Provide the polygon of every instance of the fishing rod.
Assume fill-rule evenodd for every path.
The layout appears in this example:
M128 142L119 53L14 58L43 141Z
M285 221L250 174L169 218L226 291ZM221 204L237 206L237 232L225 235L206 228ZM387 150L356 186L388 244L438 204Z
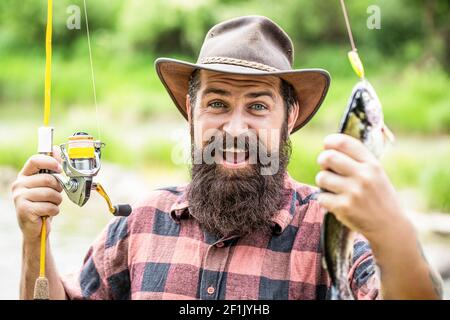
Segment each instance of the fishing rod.
M97 191L105 200L111 214L115 216L128 216L131 212L131 205L125 204L113 205L108 195L102 185L94 180L101 167L101 149L106 145L100 140L94 140L93 136L83 132L77 132L67 139L69 141L60 145L63 171L64 175L55 173L48 170L42 170L38 173L51 174L56 178L71 201L81 207L88 201L92 190ZM45 72L44 117L43 126L38 129L38 153L53 156L53 140L54 128L50 126L51 96L52 47L53 5L52 0L47 0L47 19L45 43L46 53ZM43 216L40 238L40 260L39 275L35 282L34 295L34 300L46 300L50 299L49 290L49 284L46 274L46 256L47 220L48 216ZM86 23L86 27L94 100L96 108L96 113L98 136L100 137L98 110L92 54L87 12L86 0L83 0Z
M353 37L347 11L346 8L344 0L340 0L340 3L343 13L349 39L351 47L352 50L348 52L348 58L354 71L359 78L362 79L366 76L365 75L364 68L361 60L358 54L356 46Z

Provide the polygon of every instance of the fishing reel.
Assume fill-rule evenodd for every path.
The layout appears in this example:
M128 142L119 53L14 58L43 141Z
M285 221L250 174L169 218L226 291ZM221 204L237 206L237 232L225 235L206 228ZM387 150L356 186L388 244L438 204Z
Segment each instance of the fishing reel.
M96 140L89 134L82 132L78 132L68 138L68 142L60 145L61 150L62 166L65 175L55 173L51 173L58 181L61 185L71 201L81 207L89 200L91 194L91 190L97 191L105 200L111 213L116 216L128 216L131 212L131 208L129 204L112 205L110 198L100 183L94 182L94 178L99 172L101 165L101 150L105 145L102 141Z

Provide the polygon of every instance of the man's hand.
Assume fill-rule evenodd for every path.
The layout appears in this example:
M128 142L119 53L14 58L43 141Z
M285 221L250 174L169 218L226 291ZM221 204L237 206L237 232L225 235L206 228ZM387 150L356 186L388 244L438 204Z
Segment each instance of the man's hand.
M21 299L32 299L35 281L39 274L40 248L40 234L42 225L42 221L41 217L46 216L50 217L47 221L49 231L51 218L59 213L59 206L62 200L61 194L62 188L54 176L47 174L38 174L40 170L45 169L57 172L61 172L60 164L61 160L59 157L55 158L44 155L34 155L28 159L12 186L12 191L17 217L23 236L22 265L22 270L20 290L20 295ZM49 281L50 291L50 299L65 299L66 295L61 281L57 272L48 241L47 242L47 252L46 275ZM54 149L54 154L59 155L58 150Z
M45 155L33 155L27 161L12 186L12 193L18 221L25 241L34 241L39 238L41 227L41 217L46 216L53 217L59 213L59 206L62 201L62 195L61 197L62 188L56 178L49 174L38 174L40 170L45 169L50 170L57 173L61 172L60 159L55 158Z
M319 187L330 192L319 193L318 201L326 209L334 214L338 220L351 229L362 234L369 240L375 259L380 271L381 289L381 294L384 299L442 299L442 281L439 276L428 263L423 253L414 228L404 214L396 195L396 191L382 168L379 162L359 140L344 134L333 134L325 138L324 151L319 155L318 160L321 170L316 177L316 182Z
M325 138L324 145L324 150L319 156L317 160L322 170L316 175L316 183L319 187L328 191L320 194L317 199L321 205L336 216L336 218L353 230L359 232L369 239L375 239L395 224L397 228L399 223L406 223L401 206L397 198L395 190L379 162L360 141L350 136L342 134L333 134Z

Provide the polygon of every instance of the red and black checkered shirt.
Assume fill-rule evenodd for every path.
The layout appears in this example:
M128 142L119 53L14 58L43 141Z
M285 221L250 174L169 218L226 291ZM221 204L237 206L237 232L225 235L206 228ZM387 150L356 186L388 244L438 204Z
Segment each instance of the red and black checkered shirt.
M152 192L144 203L134 206L131 216L116 218L108 225L89 249L80 272L62 277L67 296L71 299L326 299L330 286L330 280L321 263L320 234L324 211L311 196L318 190L287 177L285 186L290 190L287 205L272 218L274 225L272 234L256 233L242 237L218 238L201 229L197 221L189 213L189 204L186 200L186 186L161 189ZM348 279L354 295L359 299L379 299L379 281L370 247L365 238L359 237L355 242L351 268Z

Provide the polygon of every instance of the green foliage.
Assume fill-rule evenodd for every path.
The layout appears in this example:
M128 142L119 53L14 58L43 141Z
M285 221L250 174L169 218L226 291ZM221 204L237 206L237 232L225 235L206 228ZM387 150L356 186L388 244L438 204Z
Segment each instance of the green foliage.
M325 138L315 134L311 134L300 132L291 137L292 151L291 159L288 168L289 174L296 180L306 184L315 185L315 176L319 171L319 166L316 161L318 155L322 149L322 139Z
M446 157L447 158L441 159L432 165L427 166L422 174L421 183L421 187L427 198L429 203L430 207L436 210L441 210L445 212L450 212L450 167L448 163L448 160L450 156L449 152Z
M173 0L169 1L161 0L144 1L138 0L97 0L87 2L90 27L93 35L102 45L102 49L109 52L124 51L164 54L182 53L194 58L200 47L206 31L218 21L242 15L265 15L277 22L291 35L297 50L301 50L333 44L349 47L346 31L339 1L286 0L279 2L268 0L233 1L217 0ZM386 57L418 58L424 50L430 50L441 61L448 59L443 53L445 42L445 33L449 25L448 18L449 8L448 1L443 0L430 2L404 0L392 1L386 0L358 1L346 1L355 40L360 50L367 52L379 52ZM0 44L3 50L31 49L41 51L45 35L46 11L46 1L28 1L23 5L18 5L18 1L4 0L0 2ZM85 37L83 0L60 0L54 2L54 45L68 57L74 53L74 45ZM70 5L77 5L81 10L81 30L67 30L66 22L70 14L66 11ZM381 15L381 29L370 30L365 26L370 13L367 9L371 5L379 6ZM431 48L425 48L433 36L443 45ZM422 49L411 51L412 47Z
M427 133L429 134L450 133L449 119L450 115L450 110L448 103L450 96L448 89L450 81L449 76L438 70L430 70L426 72L424 70L407 67L405 71L383 76L383 87L379 90L384 106L385 117L388 124L392 125L394 129L412 133Z
M386 171L389 176L392 180L393 184L399 188L406 188L412 186L418 185L420 178L420 172L419 168L423 167L423 161L414 156L411 152L400 152L394 156L388 157L387 159L383 158L383 164Z

